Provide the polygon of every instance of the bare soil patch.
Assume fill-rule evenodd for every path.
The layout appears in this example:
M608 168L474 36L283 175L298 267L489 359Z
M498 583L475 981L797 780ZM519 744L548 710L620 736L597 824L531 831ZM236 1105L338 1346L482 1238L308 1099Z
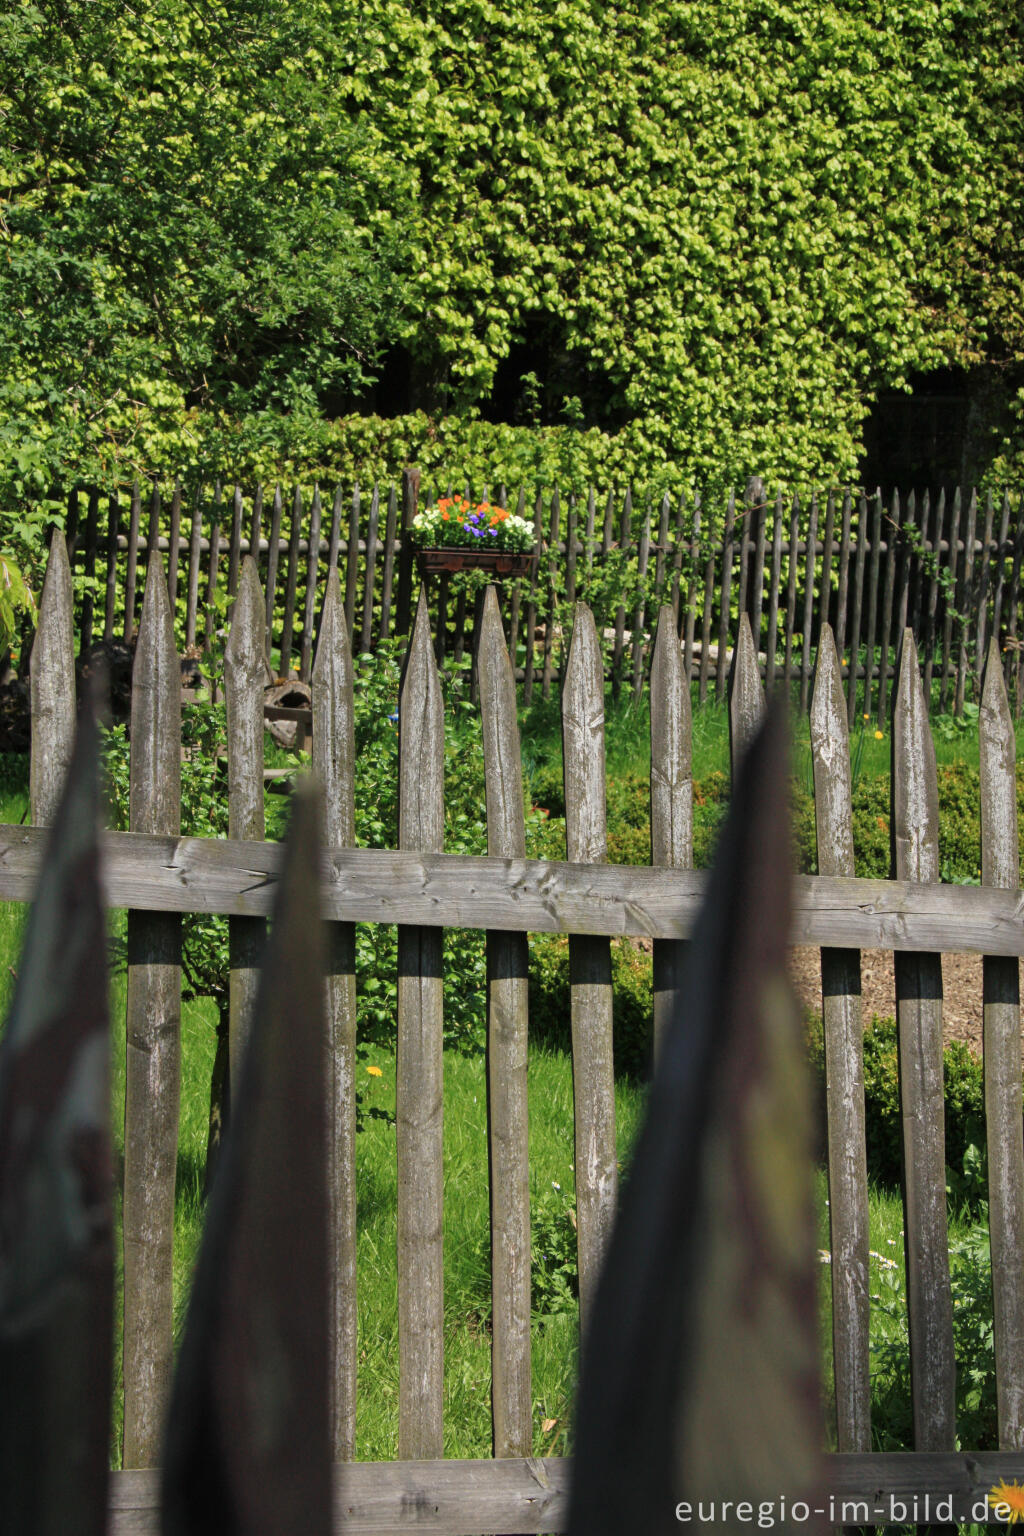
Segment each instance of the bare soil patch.
M944 954L942 958L943 990L943 1034L945 1042L964 1041L979 1058L982 1053L982 957L971 954ZM874 1017L895 1017L895 988L892 951L868 949L861 952L862 1005L865 1025ZM820 952L816 947L800 946L791 951L790 968L800 1007L821 1015L821 985Z

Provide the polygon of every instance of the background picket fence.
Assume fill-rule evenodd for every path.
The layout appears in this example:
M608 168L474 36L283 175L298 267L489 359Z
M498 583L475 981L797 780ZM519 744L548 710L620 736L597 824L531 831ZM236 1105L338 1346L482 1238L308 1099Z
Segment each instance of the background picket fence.
M687 675L698 681L700 698L725 695L736 613L748 613L768 688L779 677L799 690L800 708L807 708L813 660L822 623L830 623L840 655L849 720L859 711L887 715L896 653L905 627L913 630L924 669L925 693L941 711L961 712L965 700L977 699L989 636L999 637L1011 701L1018 718L1024 706L1023 634L1018 633L1024 528L1019 499L964 490L868 496L860 493L765 497L713 506L667 494L655 504L591 490L582 496L519 491L507 501L533 520L541 559L533 578L504 584L509 646L528 701L536 685L549 695L554 671L563 669L572 607L580 599L594 610L613 687L641 692L650 630L660 606L670 603L683 644ZM418 472L410 471L401 485L335 492L330 509L313 493L212 488L135 491L127 503L83 489L70 495L66 534L74 568L88 579L75 619L81 652L97 640L131 639L137 622L140 582L152 547L165 554L179 649L205 646L222 625L225 601L235 595L244 555L254 553L265 595L267 643L280 675L311 676L318 585L326 568L340 569L350 646L361 653L410 630L415 567L407 529L416 510L442 489L420 488ZM480 604L460 581L441 575L430 595L436 655L465 653L479 631Z
M396 1467L347 1473L349 1531L398 1530L419 1519L436 1532L563 1530L565 1473L558 1463L531 1461L529 1170L526 1120L527 932L570 934L580 1309L585 1324L616 1203L610 936L636 935L654 940L655 1040L683 1006L683 957L706 878L692 869L691 695L673 608L658 611L651 669L651 868L605 864L604 657L591 611L578 604L565 663L563 703L567 862L526 860L515 678L494 589L483 602L477 658L484 745L488 855L475 858L443 854L443 708L426 602L417 605L400 699L400 848L388 852L354 847L353 667L342 585L332 574L323 590L312 679L313 765L325 792L321 897L327 929L326 985L330 1303L327 1316L333 1458L355 1458L355 922L399 922L397 1136L400 1389ZM821 945L826 1056L837 1448L828 1478L851 1499L910 1489L964 1499L1001 1476L1024 1477L1024 1172L1018 963L1024 949L1020 907L1014 732L995 634L991 630L980 713L983 886L940 885L934 754L914 634L904 630L894 709L894 879L854 879L847 701L833 632L823 624L815 659L811 721L820 875L795 880L792 942ZM267 610L254 561L241 562L225 657L230 828L228 841L179 837L180 677L167 580L160 561L149 563L132 687L131 831L104 837L106 901L129 909L128 1048L124 1192L124 1466L156 1465L171 1361L171 1239L177 1136L181 912L218 912L230 915L232 1069L236 1084L263 961L266 921L282 866L280 846L263 842L263 684ZM492 1256L494 1462L441 1466L443 1397L442 1144L443 927L487 929ZM999 1436L1005 1458L957 1453L944 1155L941 951L966 950L984 954L984 1054ZM858 949L869 945L895 951L906 1181L905 1216L915 1456L871 1453L867 1186ZM0 827L0 897L29 900L70 754L74 720L72 586L63 537L54 535L32 662L32 827ZM745 612L738 627L729 696L734 770L765 708L751 625ZM127 1471L114 1481L113 1531L155 1530L155 1476Z

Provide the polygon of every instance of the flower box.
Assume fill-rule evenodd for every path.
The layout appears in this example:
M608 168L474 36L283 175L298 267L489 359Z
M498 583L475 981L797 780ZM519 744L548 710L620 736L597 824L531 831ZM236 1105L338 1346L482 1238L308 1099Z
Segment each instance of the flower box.
M421 548L416 551L416 560L421 576L439 573L453 573L461 571L481 570L499 576L531 575L535 569L538 557L536 551L527 551L450 547Z

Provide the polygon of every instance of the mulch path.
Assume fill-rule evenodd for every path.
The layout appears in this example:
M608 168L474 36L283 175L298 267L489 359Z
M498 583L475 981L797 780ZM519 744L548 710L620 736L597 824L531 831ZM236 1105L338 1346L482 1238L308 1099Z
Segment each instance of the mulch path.
M943 1033L945 1041L962 1040L980 1057L982 1053L982 958L971 954L947 954L942 956L943 992ZM895 1017L895 989L892 951L868 949L861 952L862 1005L866 1024L874 1017ZM820 952L816 947L803 946L792 949L790 968L798 1000L802 1008L821 1014L821 994Z

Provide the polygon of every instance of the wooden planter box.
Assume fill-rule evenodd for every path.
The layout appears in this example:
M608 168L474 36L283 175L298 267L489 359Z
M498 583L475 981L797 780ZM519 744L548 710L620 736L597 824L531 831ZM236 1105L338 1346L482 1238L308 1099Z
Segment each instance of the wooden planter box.
M416 561L422 576L438 573L453 573L465 570L482 570L499 576L528 575L535 570L538 556L535 551L517 551L451 547L439 548L422 548L416 551Z

